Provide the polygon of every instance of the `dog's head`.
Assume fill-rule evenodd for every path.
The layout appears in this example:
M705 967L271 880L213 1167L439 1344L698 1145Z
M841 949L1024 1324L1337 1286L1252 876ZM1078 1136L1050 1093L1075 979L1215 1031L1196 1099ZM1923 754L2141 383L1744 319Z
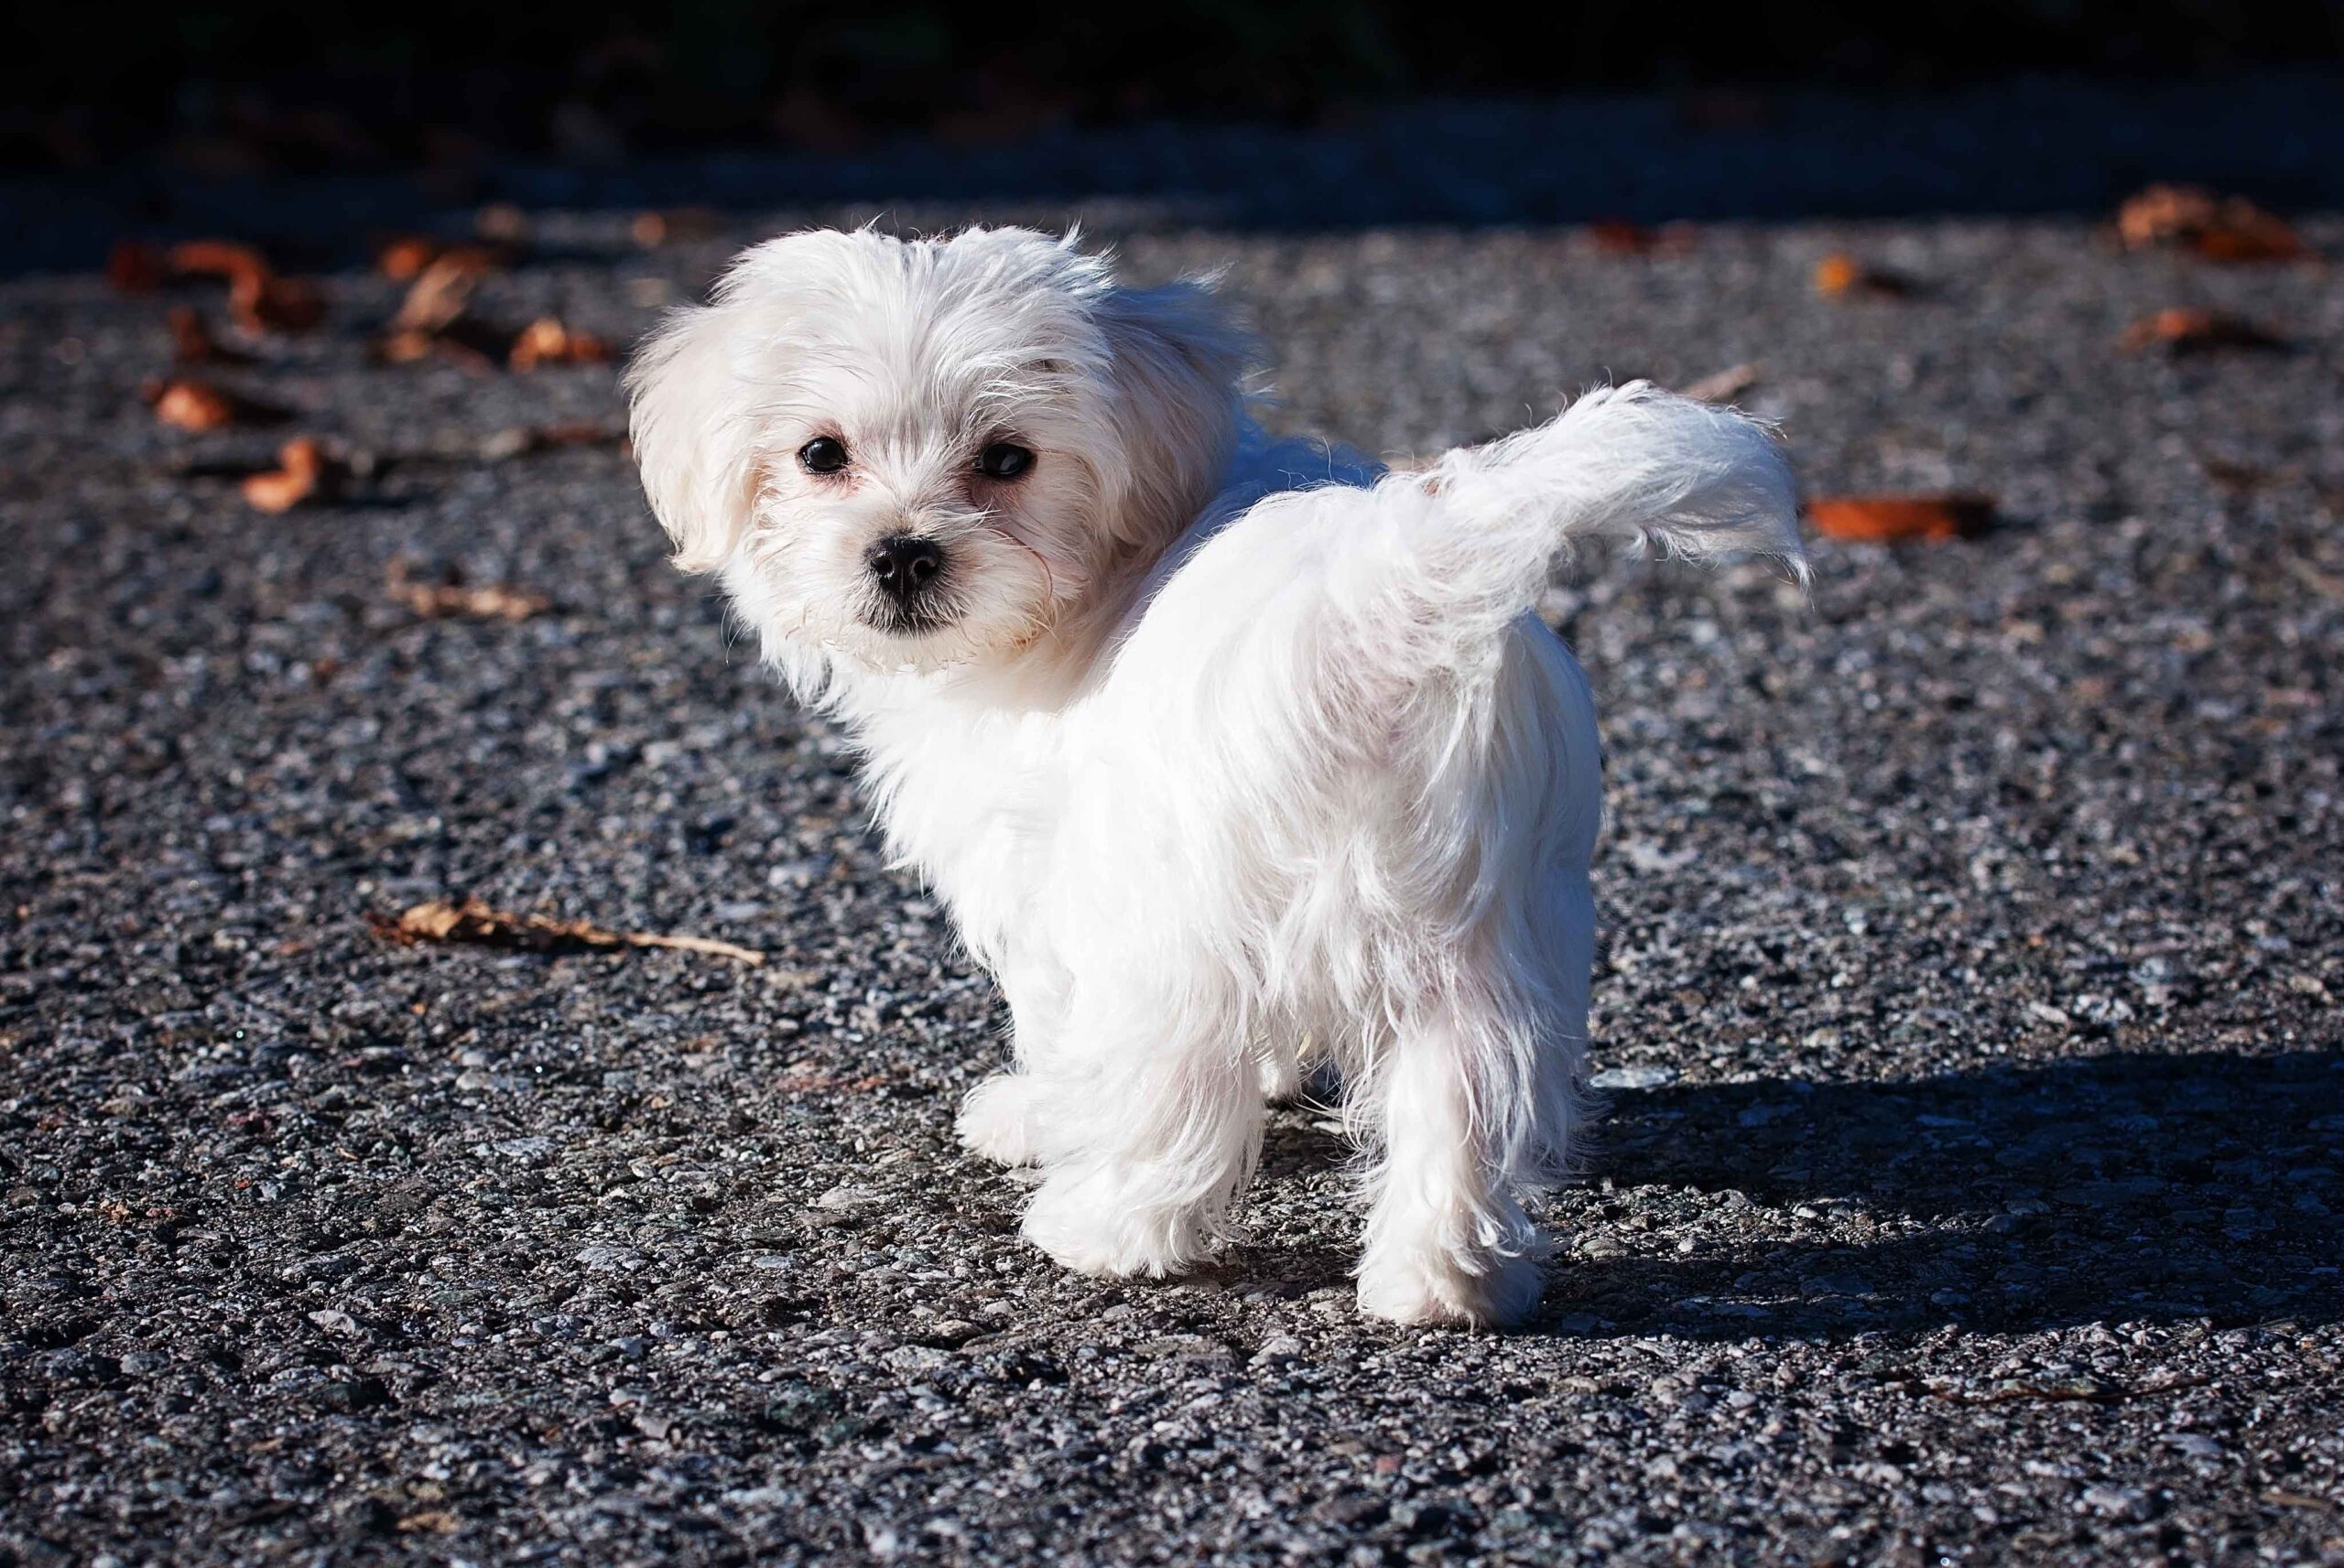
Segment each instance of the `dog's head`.
M634 445L648 496L685 569L716 570L770 651L796 669L839 655L874 669L928 669L1011 655L1080 611L1107 579L1161 552L1210 497L1232 442L1250 342L1205 287L1188 283L1140 291L1117 286L1103 261L1040 232L1002 228L905 242L871 231L798 232L748 250L718 285L709 306L678 310L644 345L628 372Z

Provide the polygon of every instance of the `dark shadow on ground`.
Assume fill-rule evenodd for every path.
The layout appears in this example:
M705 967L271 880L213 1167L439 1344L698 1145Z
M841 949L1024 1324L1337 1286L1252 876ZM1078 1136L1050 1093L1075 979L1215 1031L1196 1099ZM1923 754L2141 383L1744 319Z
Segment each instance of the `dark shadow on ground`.
M1587 1182L1555 1195L1549 1217L1567 1242L1592 1243L1557 1258L1536 1330L1568 1334L1653 1333L1731 1339L1931 1328L1947 1324L2011 1334L2101 1321L2328 1322L2344 1314L2344 1053L2300 1052L2265 1056L2116 1054L1898 1083L1818 1085L1785 1079L1617 1093L1589 1149ZM1291 1295L1344 1281L1352 1259L1335 1249L1250 1246L1232 1252L1221 1277ZM1264 1155L1265 1174L1343 1157L1339 1139L1291 1123L1276 1130Z

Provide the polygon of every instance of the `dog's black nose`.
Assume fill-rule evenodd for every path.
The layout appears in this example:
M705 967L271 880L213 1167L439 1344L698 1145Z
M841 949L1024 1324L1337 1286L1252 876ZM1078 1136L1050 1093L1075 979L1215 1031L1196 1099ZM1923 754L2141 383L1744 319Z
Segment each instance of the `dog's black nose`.
M909 606L941 572L944 563L944 552L934 541L901 535L884 538L872 547L866 557L866 567L881 591L899 605Z

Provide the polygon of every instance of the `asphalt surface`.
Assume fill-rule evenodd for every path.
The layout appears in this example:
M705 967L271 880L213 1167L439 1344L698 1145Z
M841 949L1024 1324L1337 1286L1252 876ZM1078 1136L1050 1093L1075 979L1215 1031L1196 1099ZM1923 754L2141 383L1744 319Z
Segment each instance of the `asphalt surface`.
M1681 254L1613 255L1568 229L1270 234L1141 226L1123 249L1140 276L1225 264L1277 357L1278 421L1403 454L1510 427L1606 375L1686 383L1747 362L1812 492L1965 489L2000 498L1995 533L1938 546L1819 546L1810 598L1763 574L1587 561L1551 602L1603 701L1613 815L1598 873L1609 938L1594 1027L1611 1109L1579 1181L1544 1202L1564 1238L1539 1318L1515 1335L1401 1331L1354 1316L1344 1156L1318 1110L1277 1114L1240 1247L1188 1281L1112 1285L1063 1275L1015 1237L1020 1183L955 1151L953 1105L1000 1057L1001 1007L918 887L881 862L840 740L762 676L702 584L677 578L616 447L486 456L510 427L619 417L610 367L509 374L365 361L396 288L353 270L327 277L331 326L222 375L374 461L342 503L263 516L222 477L284 433L163 431L136 395L167 363L163 308L81 274L0 284L0 1562L1853 1562L2344 1563L2344 1341L2339 649L2344 612L2344 296L2331 266L2230 267L2119 251L2088 222L1702 227ZM622 344L779 213L647 253L609 215L541 220L537 257L484 286L480 308L515 323L552 308ZM679 951L527 954L385 942L365 918L453 894L617 928L725 938L768 953L763 968ZM2176 303L2242 310L2291 340L2282 351L2120 352L2128 322ZM551 596L523 622L421 618L385 589L394 560ZM1909 297L1819 299L1809 272L1836 248L1910 275Z

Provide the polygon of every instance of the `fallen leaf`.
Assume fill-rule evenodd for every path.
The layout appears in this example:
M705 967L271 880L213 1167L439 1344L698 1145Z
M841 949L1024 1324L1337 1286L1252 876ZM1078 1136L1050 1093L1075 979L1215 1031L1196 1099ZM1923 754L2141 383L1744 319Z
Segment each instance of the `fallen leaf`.
M376 250L376 267L389 279L398 282L411 282L441 253L442 245L427 236L399 235L383 243Z
M324 320L325 305L314 284L277 274L257 249L239 242L212 239L185 242L172 247L167 258L169 274L182 277L219 277L229 284L231 308L240 325L252 331L307 332Z
M1994 503L1991 497L1975 494L1900 496L1856 496L1810 499L1806 508L1819 534L1841 541L1882 543L1913 539L1940 541L1976 537L1993 524Z
M2198 308L2179 307L2162 309L2130 325L2119 338L2119 346L2128 352L2161 346L2178 355L2230 348L2267 350L2284 346L2283 339L2246 319L2228 313Z
M1694 400L1716 404L1729 403L1758 384L1762 378L1761 367L1754 362L1745 362L1732 366L1690 384L1681 390L1681 395Z
M225 389L212 383L190 378L179 378L161 383L151 388L149 398L157 417L164 423L190 432L202 432L240 425L251 426L281 423L291 416L283 408Z
M105 268L105 276L109 287L121 293L150 293L159 287L167 277L164 254L156 246L144 241L125 240L114 245L109 254Z
M256 248L240 242L214 239L182 242L172 246L167 255L168 274L177 277L216 277L233 284L239 277L256 274L268 275L273 269Z
M314 285L306 280L268 273L245 273L231 281L230 306L240 325L252 332L275 331L301 334L314 330L325 319L325 302Z
M376 339L370 346L371 354L379 362L394 364L409 363L430 356L437 351L437 341L434 334L419 329L397 329L390 331Z
M496 369L510 355L514 334L469 316L461 316L435 331L418 328L396 329L377 339L369 348L378 363L407 363L431 357L445 359L472 372L483 373Z
M704 937L609 931L584 921L560 921L536 915L516 915L495 910L479 899L468 897L459 902L434 900L412 906L395 918L369 913L366 920L379 937L396 943L457 943L547 952L604 950L624 947L657 947L697 952L732 958L754 968L765 961L762 952Z
M347 468L331 456L315 437L300 436L288 442L279 449L279 470L249 475L242 481L241 490L248 503L271 514L286 512L305 501L332 499L347 478Z
M543 594L500 584L469 587L453 580L435 584L414 581L405 558L395 559L388 569L386 586L391 598L426 619L461 618L500 619L515 622L549 610L552 601Z
M168 310L167 319L176 362L182 365L228 364L249 364L253 356L217 342L201 315L193 307L175 306Z
M480 253L465 252L439 255L423 267L409 288L389 327L393 334L408 331L440 332L462 315L479 281L488 270Z
M433 356L444 357L474 370L486 370L505 362L512 351L515 335L465 314L479 282L496 265L488 251L470 246L450 249L431 260L416 277L385 333L371 347L378 362L405 363Z
M2150 186L2122 203L2116 221L2120 235L2128 249L2175 243L2211 261L2229 263L2298 260L2314 254L2295 230L2284 221L2239 197L2221 197L2201 188L2162 184Z
M507 362L514 371L526 373L546 364L571 364L606 362L610 357L609 348L598 338L569 329L558 318L547 317L534 321L518 334L510 351Z
M225 394L209 382L172 382L155 396L155 417L186 431L217 431L237 422L237 407Z
M1886 269L1868 265L1843 253L1833 253L1816 264L1812 280L1817 293L1826 297L1843 297L1856 293L1887 297L1907 297L1920 292L1918 284L1909 276Z
M484 274L508 265L512 258L507 248L469 244L450 244L427 235L407 234L394 237L376 247L376 267L394 282L413 283L431 264L450 259L455 265Z

